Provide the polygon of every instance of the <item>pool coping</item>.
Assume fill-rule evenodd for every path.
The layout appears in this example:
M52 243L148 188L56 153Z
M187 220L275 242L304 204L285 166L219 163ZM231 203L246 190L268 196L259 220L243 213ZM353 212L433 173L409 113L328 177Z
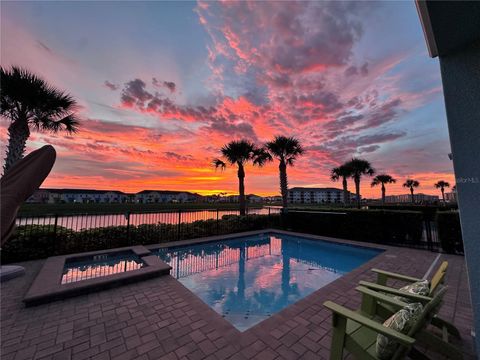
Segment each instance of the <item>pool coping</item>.
M250 231L230 234L218 235L207 237L189 239L156 244L144 245L150 251L162 248L169 248L214 242L225 240L230 240L243 237L271 233L275 233L306 238L308 240L315 240L358 247L386 251L395 247L374 243L369 243L330 237L298 232L289 231L272 228Z
M134 246L110 249L51 257L47 258L28 291L23 299L25 306L30 306L37 305L74 296L85 294L107 288L119 286L133 282L148 279L156 276L169 275L171 267L154 255L148 249L140 245ZM70 260L81 257L122 252L130 252L136 254L144 264L142 268L121 273L74 282L65 284L61 284L61 280L65 263Z

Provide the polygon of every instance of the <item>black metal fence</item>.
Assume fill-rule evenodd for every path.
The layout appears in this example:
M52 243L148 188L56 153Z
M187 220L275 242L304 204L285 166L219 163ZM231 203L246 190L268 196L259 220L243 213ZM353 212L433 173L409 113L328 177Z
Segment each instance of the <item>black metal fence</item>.
M57 255L141 244L149 244L216 235L259 229L274 226L279 223L280 208L274 207L248 208L246 216L239 216L239 210L227 210L213 209L140 212L120 214L88 214L48 215L32 217L18 217L16 231L2 249L2 260L7 262L34 259Z
M448 250L448 242L461 242L461 233L449 231L452 221L446 226L444 216L442 222L433 217L427 217L420 212L406 211L353 211L341 210L335 212L290 210L286 216L280 216L281 207L264 207L259 209L249 209L246 216L239 216L239 211L214 209L143 212L136 212L121 214L86 214L50 215L18 218L16 231L2 249L2 262L11 262L42 258L57 255L144 244L150 244L269 228L282 228L288 230L338 238L439 251L463 253L458 245L452 250ZM437 230L439 224L443 226L442 237Z
M336 211L324 211L290 210L285 225L290 230L309 233L331 237L376 243L387 245L408 247L436 251L441 251L442 247L437 230L437 224L434 218L425 216L422 212L404 211L362 211L345 209Z

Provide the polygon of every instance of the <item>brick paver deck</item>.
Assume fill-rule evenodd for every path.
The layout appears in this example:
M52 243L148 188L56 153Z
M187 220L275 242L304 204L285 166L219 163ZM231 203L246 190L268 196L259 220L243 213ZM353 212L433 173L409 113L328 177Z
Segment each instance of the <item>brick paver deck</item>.
M391 248L371 261L280 312L245 332L241 333L176 280L169 275L116 288L25 309L22 299L44 261L25 262L26 276L1 284L1 356L2 360L17 359L248 359L328 359L331 337L331 313L322 306L323 301L332 300L353 309L359 308L360 296L354 289L360 280L375 280L369 269L375 267L422 277L438 254L430 252L401 248ZM443 317L454 322L462 333L462 340L459 344L469 358L473 358L473 343L470 335L472 318L466 272L463 257L442 255L451 264L446 279L449 289L441 312ZM441 358L435 354L432 358Z

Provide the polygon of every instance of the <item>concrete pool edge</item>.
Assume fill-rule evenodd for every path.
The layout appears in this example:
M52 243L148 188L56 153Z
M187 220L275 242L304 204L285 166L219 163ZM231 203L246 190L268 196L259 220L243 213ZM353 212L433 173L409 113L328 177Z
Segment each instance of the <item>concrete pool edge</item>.
M141 246L135 246L118 248L50 257L46 260L23 299L25 306L32 306L63 299L74 296L81 295L104 289L118 286L155 277L169 274L171 267L154 255L146 247ZM118 253L120 252L131 252L139 257L145 266L139 269L134 270L102 277L98 277L66 284L61 284L61 280L64 267L66 262L80 257Z
M218 235L207 237L189 239L155 244L145 245L148 250L152 251L163 248L169 248L178 247L215 242L223 240L232 240L238 238L263 234L275 233L306 238L310 240L316 240L338 244L339 244L383 251L394 248L396 247L374 243L369 243L351 240L330 237L283 230L272 228L266 228L268 229L258 230L228 234Z

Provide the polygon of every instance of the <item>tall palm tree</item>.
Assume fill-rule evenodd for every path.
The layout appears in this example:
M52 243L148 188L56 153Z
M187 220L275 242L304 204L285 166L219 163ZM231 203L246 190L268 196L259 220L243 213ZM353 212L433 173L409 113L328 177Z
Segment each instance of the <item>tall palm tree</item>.
M77 131L79 123L74 113L76 105L76 101L70 95L51 86L42 79L24 69L12 67L9 71L0 66L0 115L10 120L8 131L9 139L5 161L4 171L8 170L14 163L23 157L27 141L31 130L44 131L55 133L62 131L73 133Z
M351 176L353 179L355 184L356 192L357 204L357 208L360 208L360 180L363 175L372 176L375 174L375 171L367 160L357 158L353 158L344 165L351 170Z
M441 180L434 184L434 186L436 189L440 189L441 191L443 203L445 204L445 195L444 191L446 187L450 187L450 185L448 182Z
M382 198L382 204L385 204L385 196L386 192L385 185L386 184L396 183L396 179L395 179L391 176L387 174L378 174L373 180L371 184L372 187L377 186L381 184Z
M237 165L237 174L239 181L239 199L240 215L245 215L246 211L245 188L244 184L245 174L245 165L250 162L254 165L263 166L267 161L271 160L271 156L265 149L256 147L254 144L246 140L241 140L237 141L232 141L221 148L221 153L224 160L216 158L212 161L215 168L225 169L227 163L232 166Z
M350 202L350 198L348 190L348 184L347 180L351 175L351 171L345 164L338 167L332 169L331 174L331 179L332 181L336 181L340 180L340 177L342 179L343 193L343 200L344 204L348 204Z
M414 198L414 188L418 188L420 184L417 180L409 179L407 179L403 185L403 187L408 188L410 189L411 195L411 200L412 204L415 203Z
M276 136L274 140L266 143L265 147L272 157L279 159L279 169L280 187L282 198L282 203L284 208L287 208L288 204L288 190L287 167L288 165L293 166L297 157L303 154L304 150L299 141L299 140L293 137Z

